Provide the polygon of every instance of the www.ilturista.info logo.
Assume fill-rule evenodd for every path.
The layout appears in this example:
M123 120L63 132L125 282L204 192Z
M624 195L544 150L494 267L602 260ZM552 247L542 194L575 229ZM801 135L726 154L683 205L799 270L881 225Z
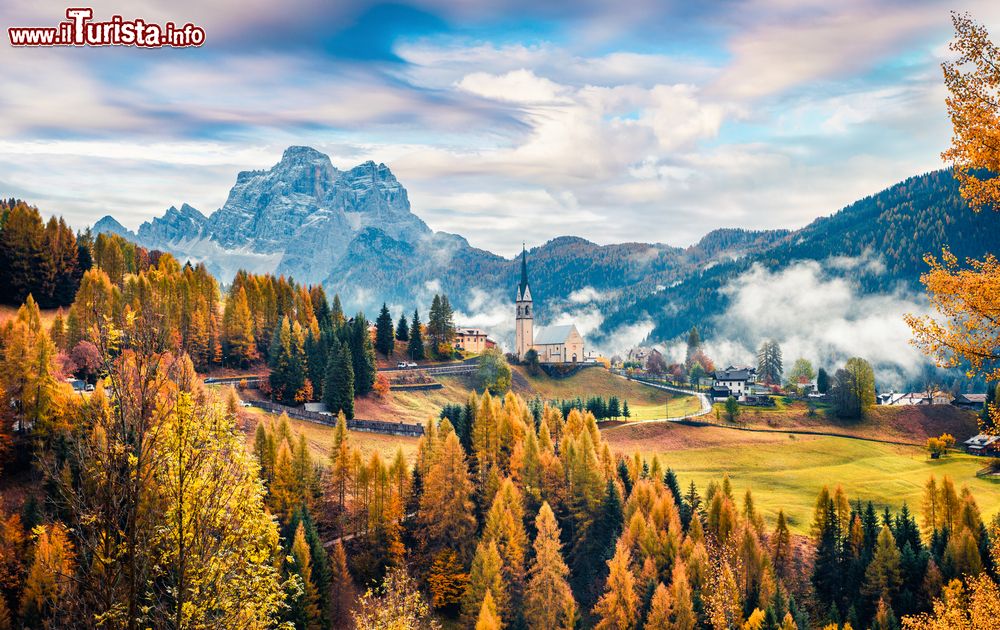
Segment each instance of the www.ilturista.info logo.
M180 26L172 22L161 24L149 23L142 19L125 20L121 15L114 15L109 21L93 22L93 10L89 8L67 8L66 13L67 21L60 22L56 27L9 27L8 32L11 45L20 47L83 46L134 46L148 48L171 47L198 47L204 44L206 36L203 28L189 23Z

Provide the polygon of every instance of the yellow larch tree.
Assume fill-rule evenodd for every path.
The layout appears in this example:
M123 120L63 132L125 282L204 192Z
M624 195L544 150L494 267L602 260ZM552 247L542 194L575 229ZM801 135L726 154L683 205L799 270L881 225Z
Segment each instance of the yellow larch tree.
M952 146L941 155L953 167L962 195L975 212L985 208L1000 212L1000 113L1000 49L991 41L987 29L967 14L952 13L955 35L949 47L959 58L943 63L944 81L949 93L946 102L953 129ZM969 375L977 375L989 381L1000 380L1000 263L992 253L979 260L967 260L965 266L949 251L945 249L940 259L930 255L926 259L931 269L920 278L939 317L909 315L906 319L914 333L914 343L937 361L940 366L953 367L967 361ZM995 431L1000 424L1000 405L993 405L989 415L991 421L986 429Z

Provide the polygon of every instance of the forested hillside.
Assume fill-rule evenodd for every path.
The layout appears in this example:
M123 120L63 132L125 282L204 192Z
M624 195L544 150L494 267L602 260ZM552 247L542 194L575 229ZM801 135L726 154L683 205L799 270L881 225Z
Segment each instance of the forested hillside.
M1000 216L991 212L970 213L958 192L958 185L950 171L941 170L914 177L855 203L831 216L818 219L803 229L790 233L764 249L740 258L697 269L678 284L656 292L618 310L605 320L603 330L610 331L621 325L649 319L656 324L650 338L660 341L676 338L695 324L709 334L716 326L715 318L725 312L729 297L719 291L757 263L770 270L779 270L798 260L814 260L824 264L828 274L850 277L863 292L888 292L900 287L917 290L920 276L928 267L923 260L925 254L939 254L945 245L960 258L979 257L995 247L1000 229ZM845 264L841 257L863 257L872 264Z

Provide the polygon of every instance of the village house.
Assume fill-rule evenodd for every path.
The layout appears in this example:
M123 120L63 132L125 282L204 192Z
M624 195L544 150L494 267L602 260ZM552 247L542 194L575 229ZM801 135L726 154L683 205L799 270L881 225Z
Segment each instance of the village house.
M488 346L488 336L482 329L465 327L460 327L456 329L455 346L458 349L468 353L481 354Z
M976 411L980 411L985 407L986 399L986 394L957 394L951 402L952 405L961 408Z
M932 393L925 392L903 393L897 393L889 392L878 396L877 399L878 404L892 406L943 405L951 403L952 397L948 392L940 391L936 391Z
M994 456L1000 455L1000 436L984 434L979 434L963 442L966 452L975 455Z
M527 276L526 250L522 250L521 280L518 286L516 300L515 352L519 360L524 361L529 350L535 350L539 363L577 363L584 362L586 356L583 338L574 324L555 325L542 328L535 334L533 326L533 302Z
M752 388L756 381L756 369L748 367L738 368L734 366L730 366L722 370L717 370L714 374L713 384L711 392L713 397L725 399L730 396L741 398L752 393Z

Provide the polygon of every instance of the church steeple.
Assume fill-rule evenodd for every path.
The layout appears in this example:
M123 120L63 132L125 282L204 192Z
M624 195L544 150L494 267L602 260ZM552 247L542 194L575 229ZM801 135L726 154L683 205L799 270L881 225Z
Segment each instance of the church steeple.
M522 243L521 280L518 289L518 300L527 299L531 299L526 296L526 292L528 288L527 270L526 261L526 252L525 245Z
M532 300L527 275L526 249L523 243L522 247L521 270L521 279L518 287L516 299L516 315L515 348L517 356L523 360L527 352L532 349L534 340L533 325Z

